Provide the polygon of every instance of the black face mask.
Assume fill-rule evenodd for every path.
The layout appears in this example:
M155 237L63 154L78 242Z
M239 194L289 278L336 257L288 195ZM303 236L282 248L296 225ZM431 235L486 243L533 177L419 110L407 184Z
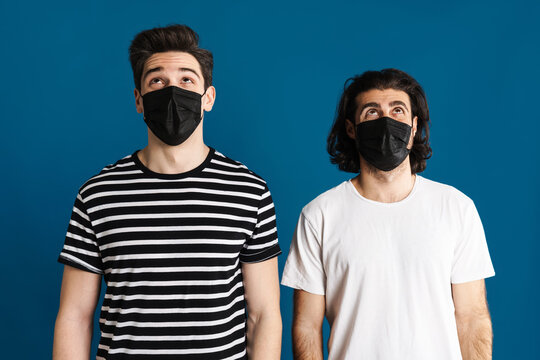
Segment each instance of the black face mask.
M144 120L152 132L163 142L171 146L179 145L189 138L199 124L202 118L201 109L201 103L202 95L174 86L170 86L155 91L149 92L142 96L144 111Z
M384 171L388 171L392 170L402 163L408 155L410 151L407 147L410 137L412 127L407 124L400 122L388 117L382 117L375 120L361 122L356 125L356 144L359 151L363 158L376 168Z

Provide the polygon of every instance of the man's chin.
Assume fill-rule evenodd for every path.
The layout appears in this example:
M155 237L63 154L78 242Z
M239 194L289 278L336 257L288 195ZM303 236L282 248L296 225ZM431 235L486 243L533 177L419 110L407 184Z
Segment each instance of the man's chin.
M391 181L394 178L401 174L409 168L408 164L409 160L408 156L403 162L393 169L387 171L379 169L370 163L364 160L364 169L367 170L367 173L379 179L383 179L387 181Z

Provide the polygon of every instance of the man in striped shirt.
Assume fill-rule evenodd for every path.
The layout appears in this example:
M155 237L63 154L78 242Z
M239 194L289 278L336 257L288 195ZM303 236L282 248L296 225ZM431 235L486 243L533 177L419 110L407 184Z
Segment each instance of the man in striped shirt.
M198 47L198 35L187 26L175 25L140 32L131 43L130 52L136 87L134 91L137 111L143 114L148 127L148 146L108 166L84 183L77 194L64 245L58 261L65 264L59 310L56 322L53 353L54 360L89 359L94 311L99 297L102 275L107 285L99 322L101 333L96 359L280 359L281 325L277 257L281 252L278 242L273 201L265 181L243 165L206 146L203 140L203 113L211 110L215 99L215 89L212 85L213 54Z

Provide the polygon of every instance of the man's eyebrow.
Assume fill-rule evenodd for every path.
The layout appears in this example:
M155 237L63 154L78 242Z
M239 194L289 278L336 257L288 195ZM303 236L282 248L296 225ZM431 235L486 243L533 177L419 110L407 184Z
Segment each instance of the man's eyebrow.
M152 68L147 70L144 74L143 77L143 81L145 80L147 76L151 73L156 72L163 70L163 68L161 67L155 67L157 68Z
M190 72L192 73L200 79L200 77L198 73L193 69L189 68L181 68L178 70L186 72Z
M409 110L404 102L403 102L399 100L395 100L397 101L393 101L389 104L391 108L392 107L398 105L400 105L404 107L408 112Z
M381 107L380 104L374 102L370 102L365 104L360 108L360 113L362 113L363 112L365 108L370 107L379 108Z
M163 69L163 67L156 67L154 68L149 69L144 73L143 78L143 82L149 74L156 72L162 71ZM200 77L198 73L193 69L189 68L179 68L180 71L186 72L190 72L192 73L200 79Z
M373 102L363 104L360 110L360 114L361 113L365 110L363 109L370 107L379 108L381 107L380 104ZM391 102L390 101L389 106L392 107L398 105L400 105L404 107L408 112L409 110L404 102L399 100L396 100Z

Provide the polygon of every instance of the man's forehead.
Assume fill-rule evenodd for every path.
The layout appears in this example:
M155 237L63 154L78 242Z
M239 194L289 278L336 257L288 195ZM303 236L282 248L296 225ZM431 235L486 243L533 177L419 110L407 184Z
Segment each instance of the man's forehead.
M168 52L156 53L149 57L145 64L144 63L143 73L150 69L158 68L162 68L165 70L179 70L183 68L189 68L195 70L199 74L201 74L200 66L197 60L194 56L190 54L185 52L173 51Z
M409 95L405 92L401 90L393 89L370 89L370 90L359 93L356 98L357 105L360 106L367 103L377 103L381 105L387 104L396 101L401 101L409 106L410 102Z

